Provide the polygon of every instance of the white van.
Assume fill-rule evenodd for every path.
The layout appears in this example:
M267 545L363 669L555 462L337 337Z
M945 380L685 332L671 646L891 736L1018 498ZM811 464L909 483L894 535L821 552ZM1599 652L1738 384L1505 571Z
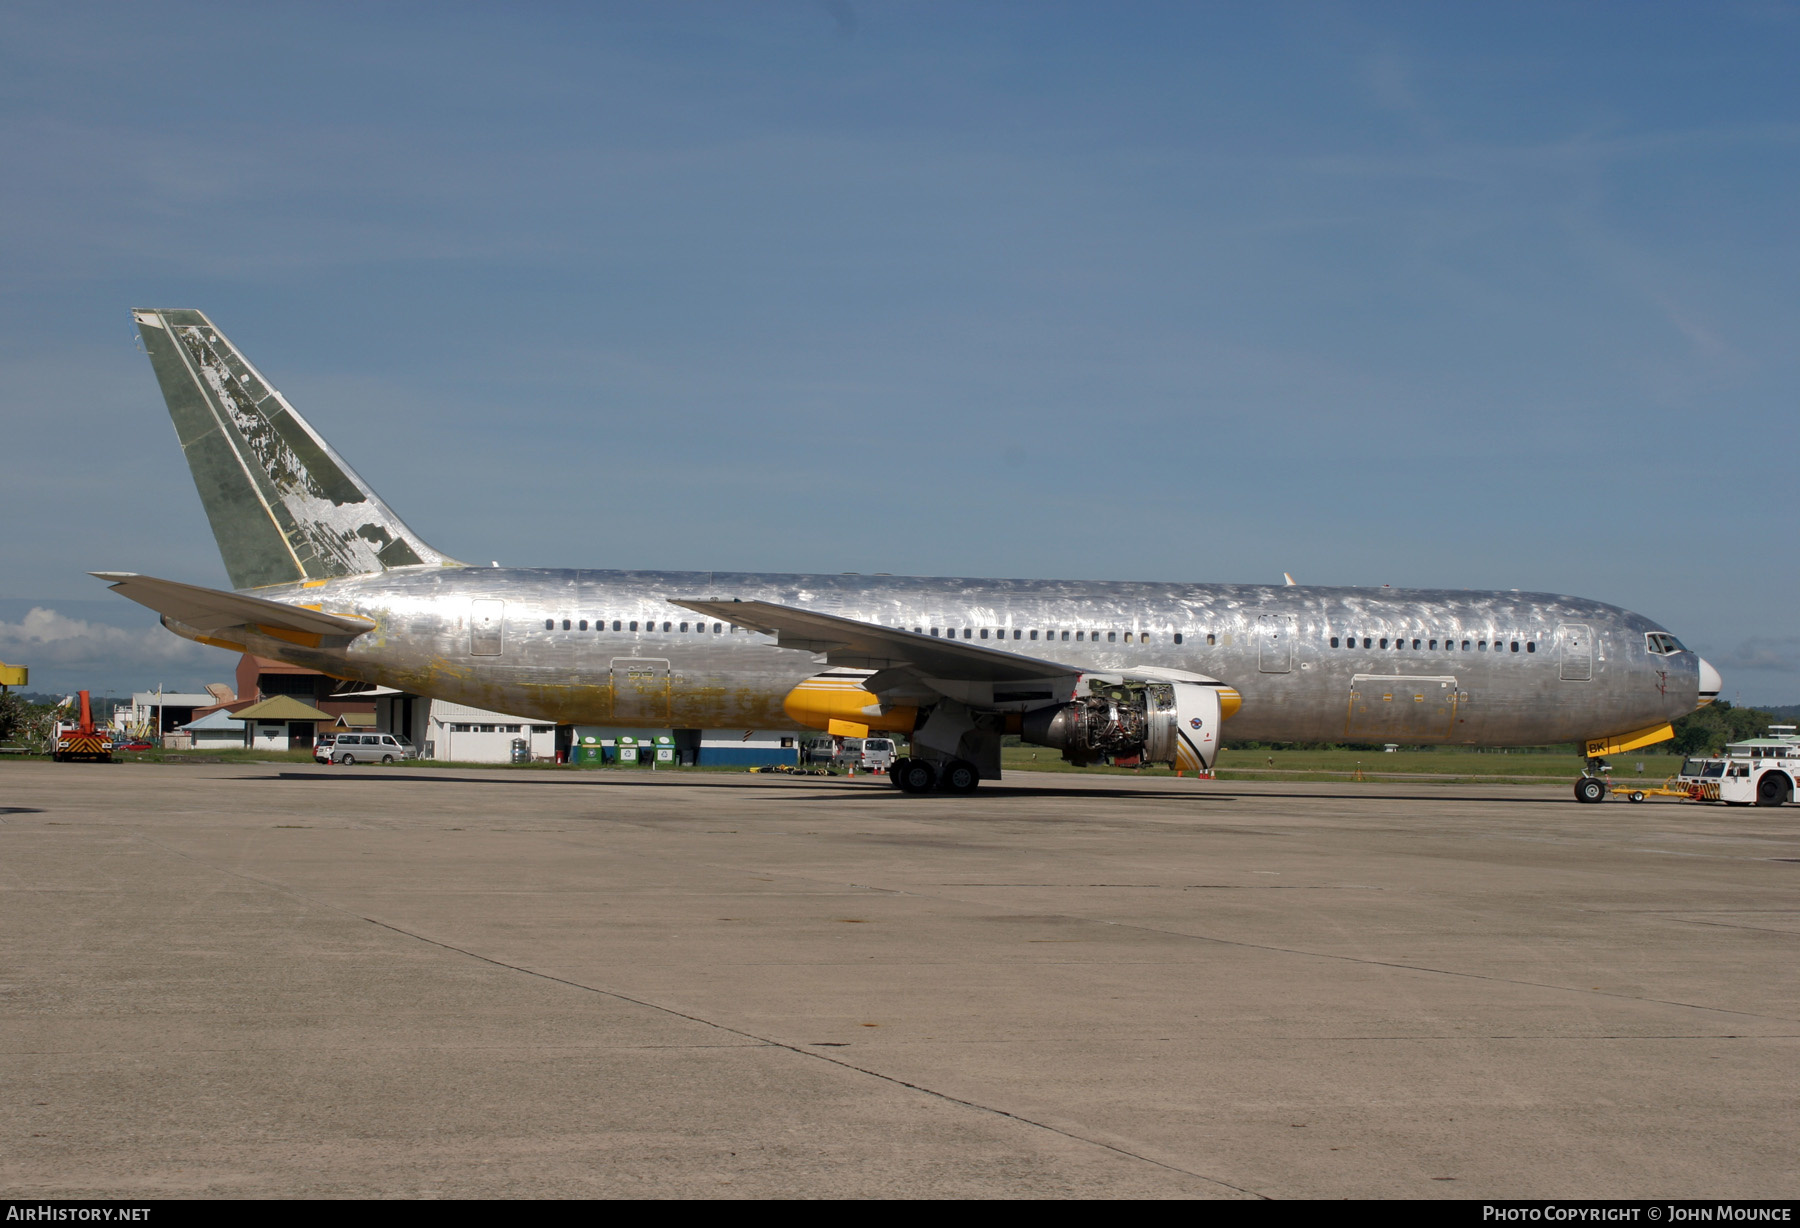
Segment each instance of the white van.
M321 745L315 755L320 761L336 764L354 764L358 762L390 763L418 758L417 751L407 739L388 733L341 733L328 747Z

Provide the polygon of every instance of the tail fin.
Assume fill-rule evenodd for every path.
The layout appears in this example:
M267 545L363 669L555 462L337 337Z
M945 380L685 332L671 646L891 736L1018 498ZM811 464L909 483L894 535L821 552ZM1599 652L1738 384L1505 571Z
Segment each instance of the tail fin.
M198 310L137 309L133 312L234 588L240 589L422 565L459 565L421 541Z

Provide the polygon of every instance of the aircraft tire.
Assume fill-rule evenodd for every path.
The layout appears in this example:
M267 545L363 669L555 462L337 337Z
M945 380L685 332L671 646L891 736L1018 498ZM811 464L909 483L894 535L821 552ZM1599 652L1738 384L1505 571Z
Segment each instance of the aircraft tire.
M930 763L924 760L913 759L908 761L905 770L897 775L897 782L902 790L909 793L920 794L930 792L937 784L937 773Z
M903 757L895 760L889 767L888 772L889 783L905 791L906 787L902 780L901 775L907 765L911 762L910 758Z
M960 760L955 760L945 766L941 778L941 786L945 791L964 795L974 793L979 785L980 777L978 770L970 763Z
M1574 794L1577 801L1583 803L1598 803L1605 799L1606 791L1605 783L1594 777L1582 777L1575 783Z
M1784 774L1777 772L1767 772L1759 779L1758 784L1756 804L1760 806L1781 806L1789 800L1791 792L1791 784Z

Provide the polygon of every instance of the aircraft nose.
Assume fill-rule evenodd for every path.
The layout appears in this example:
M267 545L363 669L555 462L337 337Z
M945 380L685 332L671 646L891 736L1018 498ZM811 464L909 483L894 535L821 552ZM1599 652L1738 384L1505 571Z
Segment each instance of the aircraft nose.
M1722 689L1722 678L1718 671L1701 657L1698 661L1699 678L1698 683L1698 691L1696 708L1706 706L1715 700Z

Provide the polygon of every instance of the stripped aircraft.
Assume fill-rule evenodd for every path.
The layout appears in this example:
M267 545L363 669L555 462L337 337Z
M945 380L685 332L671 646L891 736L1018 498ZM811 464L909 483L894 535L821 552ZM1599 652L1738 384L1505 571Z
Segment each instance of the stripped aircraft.
M1592 600L1536 593L1320 587L469 567L433 549L408 528L200 311L143 309L133 312L235 592L119 572L94 572L122 595L161 613L164 626L187 638L373 684L559 724L704 729L805 727L858 736L884 730L910 739L891 776L902 790L968 792L999 775L1002 736L1056 749L1073 764L1136 759L1209 774L1227 721L1234 739L1495 746L1580 742L1588 762L1575 790L1583 802L1605 797L1601 759L1671 738L1670 722L1718 695L1720 675L1653 620Z

